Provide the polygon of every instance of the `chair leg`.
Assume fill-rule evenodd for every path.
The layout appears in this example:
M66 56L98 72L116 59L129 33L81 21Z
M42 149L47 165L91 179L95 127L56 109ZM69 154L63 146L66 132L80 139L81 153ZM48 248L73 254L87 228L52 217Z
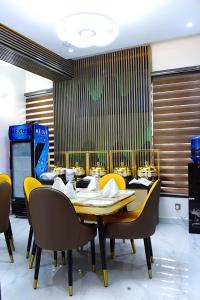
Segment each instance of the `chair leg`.
M73 265L72 250L68 250L67 253L68 269L68 290L69 296L72 296L73 292L73 273L72 275L73 270L71 269L73 269Z
M32 269L33 268L34 258L35 260L36 247L37 247L35 243L35 241L33 241L32 250L32 252L31 257L29 263L29 268Z
M14 261L12 253L12 250L10 245L9 236L8 232L7 231L5 232L4 233L5 238L8 251L10 258L10 262L13 263Z
M151 239L150 237L147 238L148 240L150 252L150 257L151 263L154 263L153 252L152 248Z
M110 240L110 250L111 258L114 258L115 252L115 240L116 239L112 238Z
M36 255L36 259L35 270L34 277L33 288L36 289L37 287L39 272L40 267L41 253L42 249L41 248L37 246Z
M13 235L11 226L10 219L9 221L8 228L9 240L11 247L12 251L15 251L15 248Z
M145 249L146 259L147 264L148 272L149 279L152 279L152 273L151 264L150 255L150 251L149 247L148 238L144 238L144 245Z
M61 252L62 258L62 265L65 265L66 264L65 255L65 251L63 251Z
M91 257L92 267L92 271L95 272L96 270L95 255L95 241L93 238L91 241Z
M57 267L57 251L52 252L54 253L54 267Z
M27 247L26 256L27 260L29 257L32 240L33 232L32 226L30 226L28 240Z
M104 228L103 221L101 216L97 216L97 222L99 237L99 242L101 258L102 267L103 279L104 287L108 287L108 275L106 259L106 250L105 245Z
M130 239L131 244L133 253L134 255L136 253L135 242L134 244L134 239Z

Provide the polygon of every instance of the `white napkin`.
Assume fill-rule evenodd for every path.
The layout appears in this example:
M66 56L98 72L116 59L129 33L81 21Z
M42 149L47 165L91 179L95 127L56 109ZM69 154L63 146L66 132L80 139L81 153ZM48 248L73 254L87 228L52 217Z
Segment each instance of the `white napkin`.
M54 184L52 185L52 189L53 188L64 193L66 193L66 189L65 185L62 180L61 178L57 177L55 178L54 179Z
M73 169L65 169L65 177L67 181L72 181L74 178L75 170Z
M145 178L142 178L136 179L135 178L133 179L129 182L129 184L136 183L141 184L148 187L151 183L152 185L152 181L149 180Z
M42 173L40 176L40 179L47 180L53 180L56 175L54 172L44 172L46 173Z
M103 197L106 197L111 198L117 196L119 193L119 189L117 184L115 180L113 178L109 180L106 184L102 192Z
M65 189L65 193L66 195L69 199L76 198L76 193L74 189L73 184L69 181L66 185Z
M89 184L87 188L88 191L95 191L99 190L99 188L98 177L94 176L93 175L92 179L91 179Z

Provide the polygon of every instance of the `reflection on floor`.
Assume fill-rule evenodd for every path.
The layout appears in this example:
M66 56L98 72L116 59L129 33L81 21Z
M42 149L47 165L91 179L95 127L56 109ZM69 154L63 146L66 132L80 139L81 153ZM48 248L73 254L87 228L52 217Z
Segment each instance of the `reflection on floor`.
M102 281L98 242L96 237L96 245L97 269L96 273L92 273L88 245L84 247L83 252L74 251L74 293L72 299L91 300L105 299L114 300L119 299L154 300L171 299L184 300L189 299L196 300L200 300L200 283L199 279L200 261L200 235L192 235L188 233L188 229L186 224L180 222L179 224L159 224L155 234L152 239L155 261L153 265L153 280L148 279L144 252L143 241L139 240L135 241L137 254L132 254L130 242L127 240L125 244L120 240L116 240L116 255L114 259L109 258L109 244L107 241L107 256L109 271L109 284L108 288L103 288ZM29 270L27 261L25 258L25 251L28 233L28 223L26 219L22 219L11 217L11 221L14 234L16 250L14 253L15 264L9 263L9 259L6 248L3 234L0 235L0 278L1 284L2 300L59 300L69 298L67 288L67 267L60 264L55 268L53 264L52 252L45 251L42 256L41 265L37 290L33 290L32 286L34 270ZM61 264L61 256L59 252L59 258Z

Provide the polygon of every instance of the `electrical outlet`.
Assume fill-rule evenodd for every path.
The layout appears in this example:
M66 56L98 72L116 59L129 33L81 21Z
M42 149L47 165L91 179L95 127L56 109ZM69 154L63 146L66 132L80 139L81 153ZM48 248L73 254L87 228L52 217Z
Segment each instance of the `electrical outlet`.
M176 203L175 206L175 210L177 211L181 210L181 204L180 203Z

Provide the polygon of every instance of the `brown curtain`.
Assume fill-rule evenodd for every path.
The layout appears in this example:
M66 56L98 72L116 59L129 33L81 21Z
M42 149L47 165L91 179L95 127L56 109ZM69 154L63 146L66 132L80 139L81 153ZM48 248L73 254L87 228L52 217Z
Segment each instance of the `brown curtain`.
M190 72L157 76L153 77L153 119L154 147L160 149L161 179L163 192L181 194L188 194L188 163L191 162L191 135L200 135L200 71Z

